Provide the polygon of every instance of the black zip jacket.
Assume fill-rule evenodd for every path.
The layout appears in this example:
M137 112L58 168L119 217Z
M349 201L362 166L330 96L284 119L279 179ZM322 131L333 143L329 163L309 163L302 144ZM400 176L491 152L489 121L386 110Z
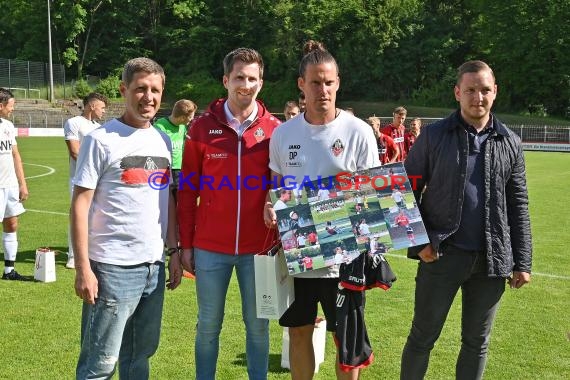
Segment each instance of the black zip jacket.
M531 272L532 248L525 164L520 138L492 115L493 129L484 146L485 157L484 172L485 242L488 273L490 277L508 277L512 271ZM441 243L458 229L460 221L465 187L468 152L468 137L467 132L460 122L460 110L446 118L423 128L405 161L405 168L414 188L414 194L419 206L431 243L436 251L440 250ZM408 249L408 257L418 259L417 255L424 246L418 246Z

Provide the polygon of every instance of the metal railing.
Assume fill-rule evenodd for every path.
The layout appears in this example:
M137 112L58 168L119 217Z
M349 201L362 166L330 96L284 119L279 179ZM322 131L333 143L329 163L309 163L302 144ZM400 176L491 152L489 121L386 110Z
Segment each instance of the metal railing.
M511 130L520 136L522 141L527 142L557 143L563 143L570 144L570 127L541 125L507 125Z
M0 58L0 86L11 90L18 98L29 99L47 99L48 94L49 82L48 75L49 71L49 67L47 63ZM53 64L54 83L63 93L64 98L71 95L71 89L67 89L65 75L65 69L63 64Z
M72 112L67 109L47 108L44 110L15 110L11 118L15 126L19 128L62 128L66 121L68 119L79 114L79 110ZM560 143L570 144L570 127L563 126L514 124L509 124L508 127L521 137L523 142ZM101 123L119 116L122 111L120 107L116 109L109 109ZM382 126L389 124L392 119L387 117L381 119ZM438 119L433 118L421 118L425 125Z
M509 129L510 129L520 137L523 142L559 143L564 144L570 144L570 127L566 126L518 124L506 124ZM392 117L381 117L381 126L384 127L392 122ZM425 125L441 119L439 118L421 118L423 125ZM409 123L409 118L405 123Z
M44 110L34 110L14 111L10 119L17 128L62 128L67 120L72 117L79 115L79 112L75 113L71 113L64 110L50 109ZM103 123L120 115L108 112L100 123Z

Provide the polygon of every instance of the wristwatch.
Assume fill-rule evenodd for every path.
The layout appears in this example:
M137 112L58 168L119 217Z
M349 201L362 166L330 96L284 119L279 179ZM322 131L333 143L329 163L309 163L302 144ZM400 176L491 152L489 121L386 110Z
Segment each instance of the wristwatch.
M165 253L168 257L175 253L176 253L180 250L177 248L167 248L166 250L165 248Z

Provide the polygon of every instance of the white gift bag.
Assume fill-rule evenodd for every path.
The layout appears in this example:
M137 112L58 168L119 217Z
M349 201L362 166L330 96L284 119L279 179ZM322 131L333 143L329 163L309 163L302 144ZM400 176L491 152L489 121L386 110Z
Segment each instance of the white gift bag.
M318 372L320 364L324 362L326 339L326 320L322 318L318 318L315 322L315 326L312 339L315 357L315 373ZM288 329L286 326L283 330L282 340L282 346L281 367L284 368L290 369L289 354L289 336Z
M36 251L35 264L34 279L43 282L52 282L56 281L55 260L55 252L47 248L38 248Z
M254 256L255 283L256 301L256 310L258 318L279 319L294 301L295 297L293 279L289 274L283 250L279 248L279 251L273 256L259 254Z

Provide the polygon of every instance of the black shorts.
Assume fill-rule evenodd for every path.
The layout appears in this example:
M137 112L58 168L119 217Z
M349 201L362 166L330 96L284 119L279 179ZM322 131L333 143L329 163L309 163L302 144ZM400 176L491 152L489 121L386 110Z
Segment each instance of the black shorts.
M336 332L336 299L338 290L339 278L294 278L295 294L295 301L283 315L279 320L280 325L286 327L299 327L309 325L314 325L317 314L319 301L327 322L327 331Z

